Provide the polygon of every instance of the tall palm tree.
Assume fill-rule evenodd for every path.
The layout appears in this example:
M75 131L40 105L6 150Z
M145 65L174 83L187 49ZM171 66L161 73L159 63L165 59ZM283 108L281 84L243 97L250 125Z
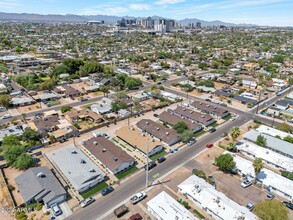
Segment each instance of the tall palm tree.
M235 126L231 128L229 134L230 132L230 135L232 138L234 142L240 135L240 128Z
M257 176L263 167L263 162L261 158L255 158L254 163L253 161L253 165L255 172L255 176Z

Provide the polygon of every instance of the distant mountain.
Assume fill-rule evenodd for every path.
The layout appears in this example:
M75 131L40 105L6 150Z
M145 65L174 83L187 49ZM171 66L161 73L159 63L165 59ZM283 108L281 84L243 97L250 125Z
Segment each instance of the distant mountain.
M91 20L95 20L99 21L104 20L104 22L108 24L115 23L123 18L128 19L134 19L135 17L130 16L126 16L120 17L122 16L100 15L79 15L69 14L63 15L53 14L45 15L39 14L17 13L8 13L0 12L0 21L4 21L27 22L41 22L48 23L61 22L76 23L85 22ZM202 26L217 26L221 25L228 26L256 26L251 24L238 24L228 23L220 21L207 21L201 20L194 18L188 18L177 21L184 25L191 23L201 22ZM159 19L164 17L156 16L152 16L153 19Z

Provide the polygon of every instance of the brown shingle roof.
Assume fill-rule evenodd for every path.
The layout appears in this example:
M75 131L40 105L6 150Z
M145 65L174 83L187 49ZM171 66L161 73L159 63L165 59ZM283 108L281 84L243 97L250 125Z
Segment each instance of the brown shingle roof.
M181 121L185 123L188 127L188 128L193 130L198 127L201 127L201 125L195 122L195 123L187 119L183 119L179 116L174 114L175 113L169 113L171 112L164 111L157 117L163 121L167 122L168 124L172 125L172 126Z
M203 102L197 101L195 101L190 105L198 109L207 113L216 115L221 117L225 116L228 112L228 111L218 106L210 104L206 104Z
M172 129L167 128L164 126L149 119L142 119L136 124L138 128L139 128L151 134L157 138L161 140L166 143L168 143L173 140L177 138L178 138L178 136L177 132Z
M203 124L207 124L209 121L213 121L213 120L212 116L208 115L209 114L204 114L196 112L187 108L180 106L179 106L173 111L179 115L186 117L192 120L194 120L198 122Z
M134 159L124 151L118 147L112 142L103 137L93 137L84 142L84 147L100 161L112 171L112 172L124 163L127 162L134 161Z

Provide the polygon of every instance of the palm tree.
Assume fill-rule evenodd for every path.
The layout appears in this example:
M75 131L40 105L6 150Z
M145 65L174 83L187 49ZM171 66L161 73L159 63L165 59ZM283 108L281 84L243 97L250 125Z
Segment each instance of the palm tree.
M229 134L230 132L230 135L232 138L234 142L240 135L240 128L235 126L231 128Z
M102 85L100 88L100 91L103 92L104 97L106 93L107 95L109 92L109 87L107 86Z
M255 172L255 176L257 176L259 172L260 172L263 167L263 162L261 158L255 158L254 163L253 161L253 165Z

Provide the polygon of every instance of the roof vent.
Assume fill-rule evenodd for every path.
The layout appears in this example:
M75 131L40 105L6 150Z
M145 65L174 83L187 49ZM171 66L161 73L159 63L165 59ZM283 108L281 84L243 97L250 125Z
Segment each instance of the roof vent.
M206 116L202 115L201 118L204 118Z
M169 135L169 132L166 132L166 135Z
M103 147L102 152L106 152L108 150L104 148Z
M131 127L131 130L134 130L134 127Z
M99 143L96 141L94 141L93 144L96 145Z
M74 154L77 154L77 151L74 150L70 153Z
M43 178L47 176L43 173L43 172L39 172L37 175L38 178Z
M118 158L117 157L113 157L114 162L115 161L118 161Z
M155 129L158 131L161 129L159 127Z
M146 124L148 125L149 123L147 120Z
M207 107L210 107L210 105L207 105Z
M81 158L80 163L85 164L86 162L86 161L82 159Z
M183 111L186 111L186 109L183 109Z
M216 105L214 108L215 109L217 109Z

